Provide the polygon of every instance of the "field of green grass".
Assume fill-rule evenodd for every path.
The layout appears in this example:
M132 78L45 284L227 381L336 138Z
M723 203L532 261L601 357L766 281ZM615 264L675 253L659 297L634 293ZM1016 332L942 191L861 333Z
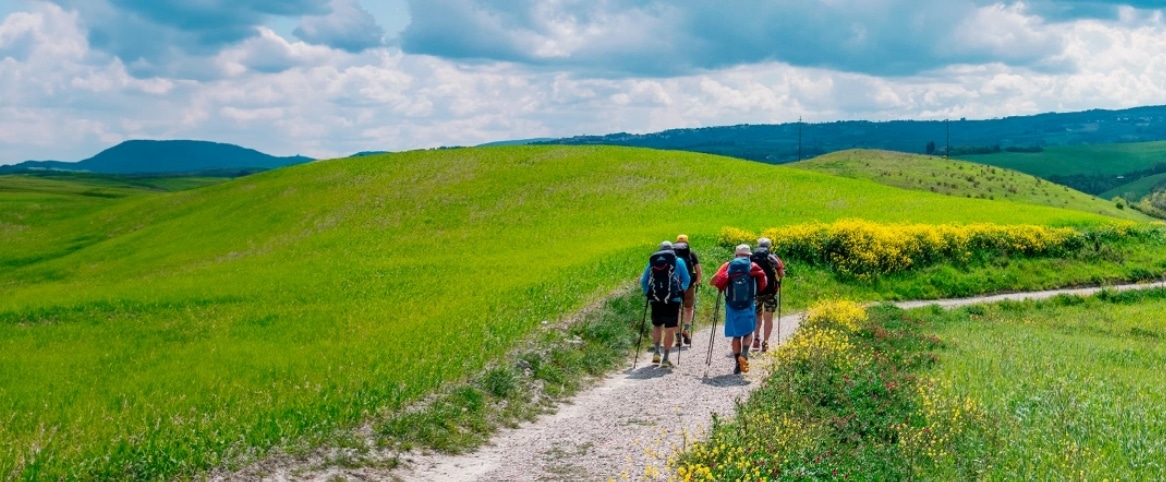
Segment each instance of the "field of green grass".
M1166 185L1166 173L1162 173L1141 178L1137 180L1102 193L1098 196L1103 199L1111 199L1115 197L1120 197L1134 203L1153 193L1157 187Z
M1143 293L1127 293L1089 298L1066 297L1046 302L1009 303L967 308L946 313L921 311L918 315L928 321L932 332L949 344L940 354L942 361L926 374L938 380L934 397L940 400L972 399L986 417L983 430L968 435L962 443L988 455L983 461L970 461L981 476L989 479L1096 480L1143 480L1161 475L1166 469L1166 395L1166 377L1160 368L1166 357L1166 290ZM934 479L954 475L955 460L947 460L930 469Z
M1148 216L1132 210L1118 209L1115 204L1017 171L975 163L983 156L970 157L969 162L935 157L884 151L850 150L825 155L817 158L788 165L792 167L857 179L865 179L900 188L933 192L952 196L986 199L1001 199L1030 204L1043 205L1102 214L1115 217L1141 221L1150 220Z
M1166 141L1156 142L1048 147L1041 153L1017 153L1003 152L994 154L967 156L963 159L973 162L1006 168L1044 178L1055 176L1082 175L1107 175L1116 176L1149 168L1158 163L1166 162Z
M999 200L968 199L888 187L871 182L699 154L622 148L541 146L422 151L302 164L183 192L123 194L117 187L100 196L61 192L62 186L0 192L0 373L0 441L0 476L22 479L153 479L192 475L302 440L312 440L406 406L448 382L465 379L508 351L545 320L557 320L629 283L658 242L686 231L698 246L711 246L721 226L757 229L791 223L859 217L876 221L1030 223L1085 226L1113 219L1098 214Z
M1166 377L1159 366L1166 357L1166 322L1160 314L1166 309L1166 289L1141 292L1105 293L1089 298L1063 296L1046 301L974 305L949 311L934 307L905 311L887 305L864 310L853 304L832 302L814 306L802 328L775 353L775 371L731 419L718 422L710 440L698 443L678 459L674 471L683 480L1154 480L1166 470Z

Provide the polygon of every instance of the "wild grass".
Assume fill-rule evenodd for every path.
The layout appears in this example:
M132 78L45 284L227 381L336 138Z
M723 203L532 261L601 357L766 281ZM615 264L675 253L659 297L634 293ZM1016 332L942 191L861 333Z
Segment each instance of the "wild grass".
M1116 176L1149 168L1161 162L1166 152L1166 142L1156 142L1046 147L1041 153L1016 153L1004 152L993 154L968 156L964 159L974 162L1006 168L1044 178L1055 176L1086 175L1101 175Z
M14 479L155 479L193 476L210 467L239 464L277 447L318 443L343 428L395 412L454 382L467 380L507 354L546 321L552 324L634 278L657 243L685 231L699 249L713 245L716 231L727 224L754 230L774 224L861 217L878 221L1038 223L1083 224L1106 222L1102 215L1001 201L971 200L894 189L867 182L704 155L622 148L546 146L440 150L318 162L264 173L194 190L113 198L1 192L4 250L0 251L0 411L7 443L0 453L0 474Z
M967 159L972 162L885 151L851 150L829 154L788 166L857 179L866 179L899 188L931 192L957 197L1010 201L1097 213L1119 218L1143 221L1151 219L1139 212L1117 208L1109 199L1114 196L1095 197L1016 170L1005 168L995 161L996 157L976 156ZM1008 154L1018 156L1027 156L1035 154Z
M1159 367L1166 354L1166 323L1160 315L1166 307L1166 289L1115 294L1106 292L1090 298L1064 296L1047 301L974 305L950 311L932 307L908 311L886 306L869 309L869 318L851 315L855 308L833 302L825 321L811 318L789 343L776 350L777 368L730 421L718 421L711 438L680 457L672 475L675 480L1143 480L1156 478L1166 467L1166 417L1159 408L1166 402L1166 380Z
M922 311L936 335L950 342L939 363L925 375L938 381L932 396L938 400L972 399L986 416L982 430L963 436L963 443L984 456L979 460L962 460L967 454L953 453L951 460L937 460L919 469L928 478L947 478L957 463L973 467L978 476L991 479L1146 480L1166 471L1166 417L1160 409L1166 402L1166 379L1159 366L1166 357L1166 322L1161 315L1166 308L1166 290L1114 294L1105 292L1092 298L1063 297L1048 301L975 306L946 313Z

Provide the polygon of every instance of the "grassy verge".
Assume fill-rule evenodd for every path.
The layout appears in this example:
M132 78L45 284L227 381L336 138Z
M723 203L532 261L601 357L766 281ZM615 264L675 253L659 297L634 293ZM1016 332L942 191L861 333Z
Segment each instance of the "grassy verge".
M985 480L1143 480L1161 473L1166 462L1166 416L1157 408L1166 403L1166 379L1158 370L1166 354L1166 324L1160 315L1166 307L1166 289L1141 292L1105 293L1092 298L1062 297L1048 301L975 305L948 312L934 307L907 312L886 306L863 311L852 304L828 302L812 308L806 325L776 353L776 370L730 420L717 422L710 438L683 455L671 476L680 480Z

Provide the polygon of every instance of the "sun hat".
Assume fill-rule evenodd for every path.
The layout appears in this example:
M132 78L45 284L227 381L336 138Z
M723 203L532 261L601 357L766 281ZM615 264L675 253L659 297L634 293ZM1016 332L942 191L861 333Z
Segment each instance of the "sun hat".
M662 250L672 249L673 248L673 244L669 241L665 240L660 245L659 249Z
M679 236L678 234L676 241L677 243L681 243L681 242L685 243L689 242L689 238L688 235L684 234L680 234Z
M750 256L752 253L749 245L745 244L741 244L736 247L735 252L735 256Z

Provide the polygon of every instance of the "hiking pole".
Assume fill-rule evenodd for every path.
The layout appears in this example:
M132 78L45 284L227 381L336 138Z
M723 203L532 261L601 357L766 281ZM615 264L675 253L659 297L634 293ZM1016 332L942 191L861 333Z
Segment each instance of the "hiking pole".
M636 347L636 351L632 369L633 370L635 369L638 363L638 355L641 349L644 327L646 323L646 319L648 310L649 301L645 298L645 302L641 324L639 328L639 336Z
M717 322L717 318L719 314L719 310L721 298L721 292L718 290L714 311L712 318L712 325L710 329L710 339L706 357L706 370L703 377L707 378L708 371L711 364Z
M683 336L681 336L680 343L677 343L677 357L676 366L679 367L680 366L681 350L683 343ZM677 322L678 326L682 323L684 307L683 306L683 300L681 303L681 308L677 316ZM675 342L676 341L674 336L673 338Z
M777 345L780 345L782 343L781 334L781 324L782 302L782 296L783 288L780 283L778 286L778 307L777 314L778 312L777 323Z

